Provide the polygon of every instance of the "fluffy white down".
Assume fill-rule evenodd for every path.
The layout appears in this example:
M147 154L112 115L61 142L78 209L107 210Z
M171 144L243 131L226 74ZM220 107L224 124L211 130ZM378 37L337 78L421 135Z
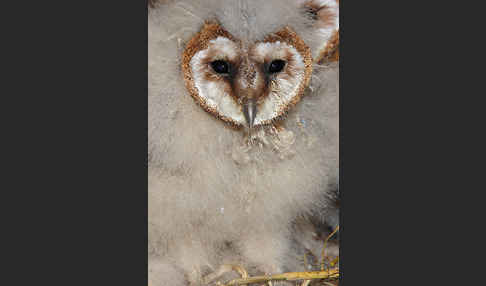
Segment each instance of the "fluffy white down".
M306 20L295 6L297 1L217 1L174 1L150 11L148 28L149 80L148 92L149 208L149 277L151 285L184 285L186 278L193 280L214 270L223 263L239 263L250 269L255 267L262 271L271 272L287 270L288 265L293 265L289 236L290 222L298 215L312 209L325 207L326 201L321 199L331 181L336 181L338 166L338 66L315 67L311 82L302 101L291 110L283 124L284 130L257 133L257 144L248 148L241 131L233 130L198 106L185 89L180 67L180 59L185 43L200 29L204 20L216 17L223 27L238 38L258 40L288 24L305 40L313 35L306 27Z

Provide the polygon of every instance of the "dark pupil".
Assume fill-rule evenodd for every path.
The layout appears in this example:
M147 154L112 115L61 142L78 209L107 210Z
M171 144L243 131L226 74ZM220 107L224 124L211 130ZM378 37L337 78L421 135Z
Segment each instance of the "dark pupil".
M275 60L270 63L269 70L270 73L276 73L282 71L285 65L285 61L281 60Z
M211 65L213 69L216 73L220 73L220 74L224 73L228 73L229 71L229 66L227 62L221 60L217 60L212 62L211 61Z

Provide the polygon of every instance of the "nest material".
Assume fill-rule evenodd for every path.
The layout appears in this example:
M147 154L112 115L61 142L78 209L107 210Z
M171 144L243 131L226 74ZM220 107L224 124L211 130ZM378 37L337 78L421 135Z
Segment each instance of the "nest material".
M271 281L302 281L301 286L315 286L319 285L334 286L339 285L339 256L332 260L325 254L327 244L331 237L339 230L339 225L331 234L329 234L323 243L321 267L320 271L290 272L280 274L249 277L247 272L243 267L235 265L222 265L218 271L209 275L204 278L205 284L209 284L220 276L225 272L236 271L240 274L241 278L235 279L225 283L219 281L214 285L221 286L226 286L247 285L255 283L265 283L260 285L264 285L273 286Z

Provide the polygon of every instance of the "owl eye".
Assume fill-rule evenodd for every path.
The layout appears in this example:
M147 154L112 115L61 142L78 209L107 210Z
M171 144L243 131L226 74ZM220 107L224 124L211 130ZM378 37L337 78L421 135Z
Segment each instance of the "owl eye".
M216 73L223 74L228 74L229 72L229 64L225 61L221 60L218 60L211 62L211 66Z
M283 69L285 65L285 61L281 60L275 60L271 62L268 68L268 72L271 73L277 73L283 70Z

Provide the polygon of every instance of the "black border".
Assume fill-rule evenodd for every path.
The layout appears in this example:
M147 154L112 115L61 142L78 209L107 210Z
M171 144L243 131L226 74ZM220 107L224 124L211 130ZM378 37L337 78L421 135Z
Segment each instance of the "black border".
M17 285L47 284L52 285L147 285L147 38L147 1L87 1L74 2L56 1L17 1L10 7L2 7L3 14L11 18L1 17L6 31L2 35L5 75L2 84L2 120L8 127L3 129L2 184L3 199L2 218L9 222L2 224L3 258L7 265L3 277Z

